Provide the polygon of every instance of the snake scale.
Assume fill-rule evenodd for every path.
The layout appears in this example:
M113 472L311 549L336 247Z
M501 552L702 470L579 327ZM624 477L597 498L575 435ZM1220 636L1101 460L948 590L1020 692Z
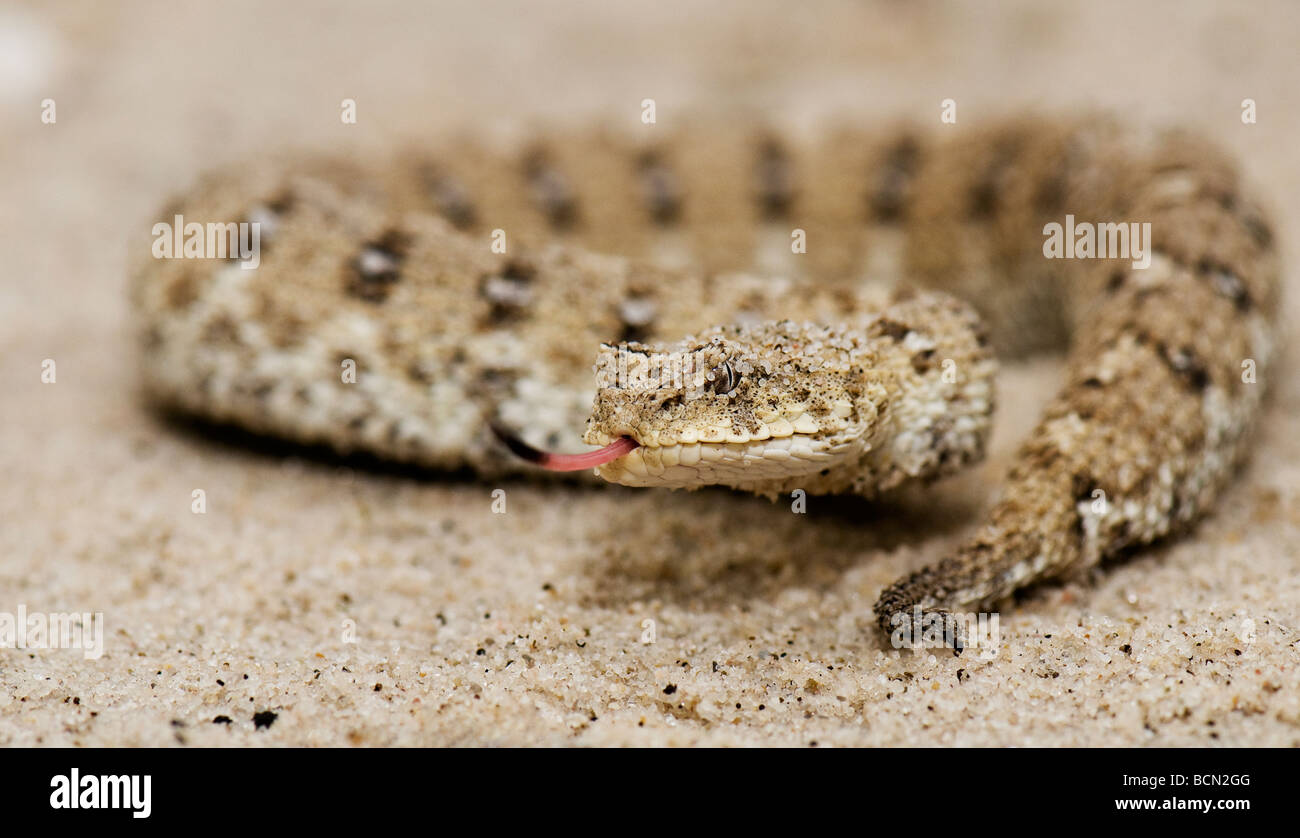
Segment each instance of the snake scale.
M592 464L603 478L631 485L691 487L715 482L772 496L793 491L877 493L949 473L982 457L994 399L995 358L1068 346L1066 380L1017 454L989 518L954 554L884 589L874 611L885 631L909 615L989 607L1026 584L1078 572L1184 528L1208 510L1247 448L1274 348L1280 270L1269 222L1223 154L1188 132L1128 129L1105 117L1020 118L929 133L904 126L878 133L840 126L812 138L756 125L693 121L679 129L543 131L520 143L458 140L398 153L378 167L339 157L265 158L208 175L161 214L202 221L256 221L261 228L261 265L250 271L233 260L140 258L132 273L146 392L158 405L270 435L439 469L470 468L485 476ZM1068 215L1093 221L1150 223L1149 266L1124 258L1045 259L1044 226ZM535 462L512 456L492 427L517 433L507 444ZM584 444L606 447L585 457L539 453L582 450Z

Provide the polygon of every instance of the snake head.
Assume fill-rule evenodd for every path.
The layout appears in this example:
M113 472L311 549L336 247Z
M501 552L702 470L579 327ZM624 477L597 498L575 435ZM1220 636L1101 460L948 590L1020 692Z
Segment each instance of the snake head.
M751 488L781 485L834 468L868 449L888 406L882 372L876 368L874 351L849 331L781 321L749 327L718 327L672 345L659 347L634 342L602 346L596 366L598 390L583 440L602 447L624 437L639 444L632 452L597 467L606 480L632 486L693 487L714 484Z

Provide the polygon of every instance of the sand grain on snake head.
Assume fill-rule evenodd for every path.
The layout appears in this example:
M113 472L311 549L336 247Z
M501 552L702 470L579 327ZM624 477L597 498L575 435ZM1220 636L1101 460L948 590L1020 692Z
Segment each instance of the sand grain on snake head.
M1269 222L1218 150L1186 133L1125 130L1105 119L1024 119L930 139L921 132L832 130L815 143L723 124L652 135L601 129L559 133L501 152L465 142L414 151L378 168L340 159L264 160L207 176L173 209L196 221L258 220L263 224L261 266L208 261L140 259L133 280L148 393L163 405L271 435L438 468L472 467L484 475L524 470L487 429L490 422L516 429L532 447L575 451L627 435L640 447L601 469L604 477L635 485L727 484L769 495L794 490L875 492L948 473L981 457L992 403L993 357L1069 344L1066 382L1018 453L988 519L955 554L886 588L874 610L885 631L914 614L982 608L1035 581L1077 572L1183 528L1208 511L1248 447L1273 355L1280 272ZM1150 223L1149 268L1120 259L1044 259L1044 226L1068 215L1086 221ZM626 374L651 368L690 369L686 378ZM796 231L805 237L806 253L790 247Z

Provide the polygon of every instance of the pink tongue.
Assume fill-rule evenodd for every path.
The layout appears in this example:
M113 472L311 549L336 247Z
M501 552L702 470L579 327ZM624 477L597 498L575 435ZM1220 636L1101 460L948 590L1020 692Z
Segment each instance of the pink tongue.
M541 451L529 445L510 433L494 426L492 430L511 451L518 456L543 468L554 471L576 471L599 466L617 459L638 448L640 444L628 437L623 437L599 449L581 454L559 454Z
M597 450L581 454L560 454L545 452L537 452L541 458L538 463L541 467L555 471L573 471L597 467L622 457L638 447L638 443L627 437L623 437Z

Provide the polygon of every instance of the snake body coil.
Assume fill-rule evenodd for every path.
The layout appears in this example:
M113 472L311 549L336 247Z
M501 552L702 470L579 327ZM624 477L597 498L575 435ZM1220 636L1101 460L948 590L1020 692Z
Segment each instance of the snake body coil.
M988 522L952 556L885 589L874 610L886 631L910 614L985 607L1030 582L1082 570L1183 527L1208 510L1247 446L1273 353L1280 274L1269 224L1219 152L1185 133L1133 132L1096 120L1016 120L933 143L908 130L874 138L845 129L812 143L720 125L646 139L601 130L556 135L500 152L455 142L373 171L344 160L267 161L212 175L164 214L201 222L258 221L263 252L256 270L233 261L142 259L133 276L148 393L160 404L259 432L439 468L471 467L487 475L520 469L487 428L490 422L517 429L530 446L569 449L630 437L638 447L600 468L605 478L635 485L689 486L722 483L769 494L794 490L875 492L948 473L982 456L992 398L993 357L1069 344L1067 380L1019 451ZM1120 223L1150 224L1146 268L1130 258L1045 258L1044 229L1067 218L1097 222L1116 245Z

